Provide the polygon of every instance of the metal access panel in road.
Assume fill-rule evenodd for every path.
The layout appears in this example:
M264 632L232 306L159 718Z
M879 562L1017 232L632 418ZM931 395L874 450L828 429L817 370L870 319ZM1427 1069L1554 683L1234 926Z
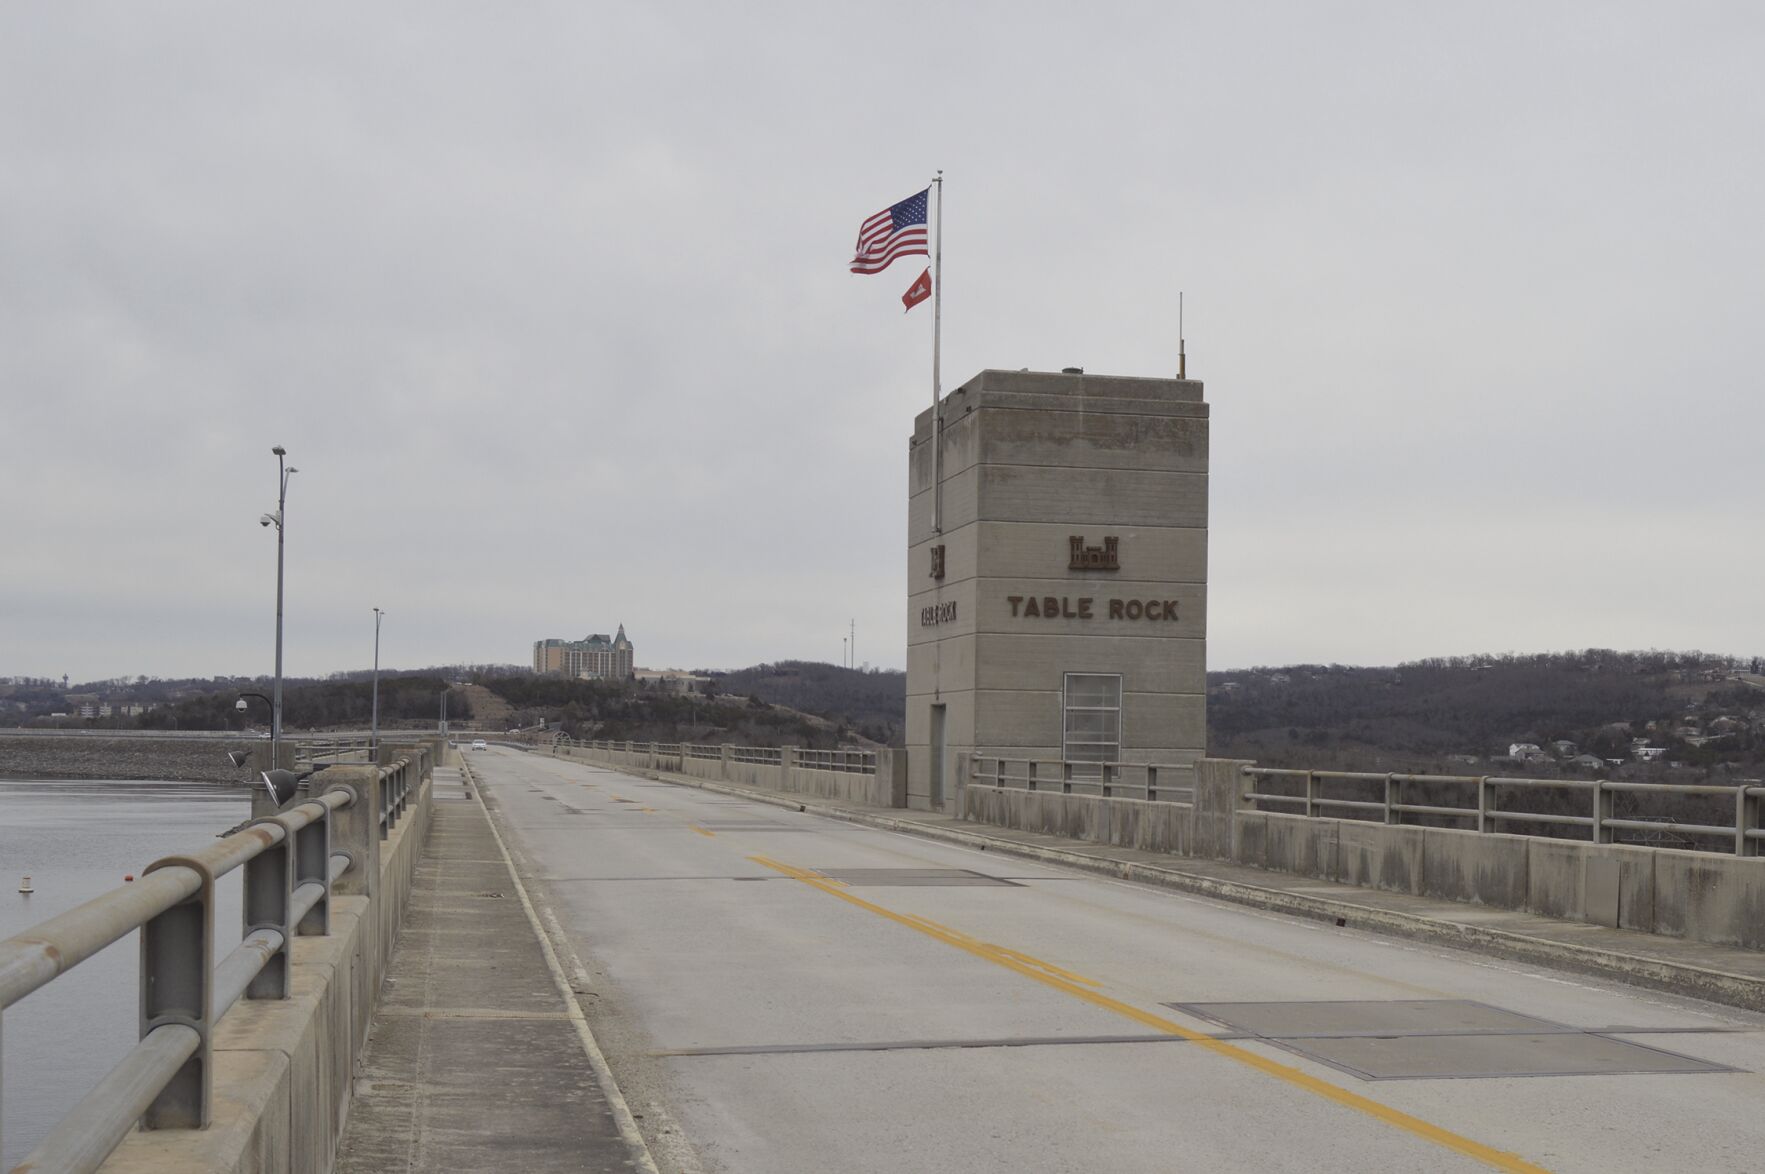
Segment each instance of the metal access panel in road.
M1361 1000L1347 1001L1167 1004L1172 1007L1320 1062L1364 1080L1437 1079L1725 1072L1732 1068L1600 1033L1555 1023L1469 1000Z

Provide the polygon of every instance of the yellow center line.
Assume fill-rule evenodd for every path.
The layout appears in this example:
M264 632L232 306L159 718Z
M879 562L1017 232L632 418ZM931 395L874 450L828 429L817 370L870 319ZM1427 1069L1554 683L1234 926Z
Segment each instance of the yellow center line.
M952 928L918 915L901 914L896 915L903 923L944 940L960 938L964 948L977 947L988 956L995 954L1003 958L1012 959L1042 972L1091 987L1099 987L1101 983L1066 970L1044 960L992 943L983 942ZM834 882L844 887L845 882Z
M703 836L715 838L715 833L707 829L696 824L689 824L692 830Z
M1051 987L1163 1033L1181 1038L1216 1054L1339 1104L1370 1116L1427 1141L1482 1162L1495 1169L1523 1174L1546 1174L1546 1170L1515 1155L1485 1145L1314 1076L1299 1069L1236 1046L1081 985L1091 982L1014 951L990 944L917 916L898 913L837 888L821 875L758 855L749 859L874 914L927 935Z

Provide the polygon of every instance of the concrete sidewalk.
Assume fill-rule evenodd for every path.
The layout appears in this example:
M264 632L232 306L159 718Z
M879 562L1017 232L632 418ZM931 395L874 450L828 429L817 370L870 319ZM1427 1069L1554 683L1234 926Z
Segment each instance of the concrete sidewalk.
M375 1174L388 1171L601 1171L654 1170L633 1131L621 1132L620 1110L602 1089L582 1015L528 912L528 902L481 804L456 768L434 772L434 822L376 1010L335 1168L336 1174Z
M1714 945L1495 908L1363 888L1219 861L1140 851L974 823L935 813L870 807L663 772L609 768L846 821L1004 853L1378 933L1466 949L1509 959L1598 976L1756 1011L1765 1011L1765 952Z

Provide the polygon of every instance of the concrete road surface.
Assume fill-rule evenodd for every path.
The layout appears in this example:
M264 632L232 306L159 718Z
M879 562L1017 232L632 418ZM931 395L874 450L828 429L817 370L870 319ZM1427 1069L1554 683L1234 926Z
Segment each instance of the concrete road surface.
M1753 1171L1765 1164L1765 1017L1617 985L1379 937L810 816L764 804L498 748L470 756L543 917L560 936L589 1020L662 1169L788 1174L942 1171Z

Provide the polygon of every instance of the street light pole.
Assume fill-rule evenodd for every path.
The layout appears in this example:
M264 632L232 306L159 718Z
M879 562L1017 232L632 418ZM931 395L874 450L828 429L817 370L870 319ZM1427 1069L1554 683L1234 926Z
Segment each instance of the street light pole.
M272 766L280 767L279 750L282 732L283 631L284 589L285 504L289 478L299 470L285 463L286 449L277 444L271 451L278 457L279 477L279 491L277 511L274 515L264 515L259 523L266 526L274 524L278 532L276 623L275 652L275 674L272 705Z
M384 613L382 609L375 607L375 634L371 729L371 749L377 760L378 734L378 693L380 628Z

